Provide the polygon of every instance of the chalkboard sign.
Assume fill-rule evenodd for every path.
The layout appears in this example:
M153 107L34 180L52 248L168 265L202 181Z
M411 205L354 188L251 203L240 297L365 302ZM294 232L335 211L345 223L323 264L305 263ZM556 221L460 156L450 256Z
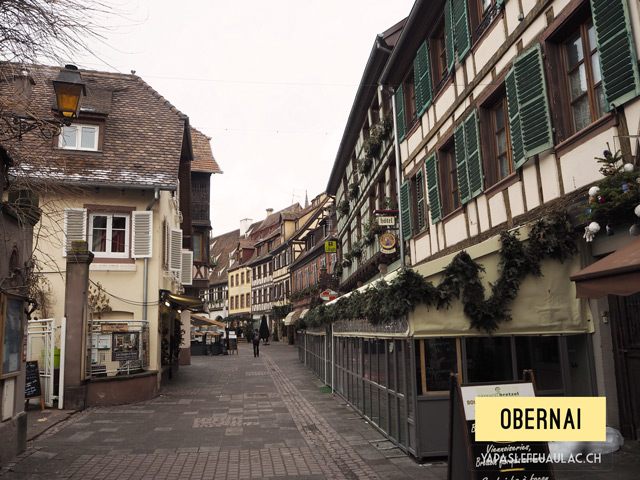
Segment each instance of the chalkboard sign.
M42 392L38 361L26 361L25 384L25 400L39 397L41 400L41 406L44 411L44 400L42 396Z
M475 438L475 397L480 396L535 396L534 381L514 382L491 385L459 385L454 374L452 378L451 392L448 473L448 480L470 480L474 479L489 480L526 480L532 478L543 480L555 480L551 465L541 460L548 457L548 447L546 442L478 442Z

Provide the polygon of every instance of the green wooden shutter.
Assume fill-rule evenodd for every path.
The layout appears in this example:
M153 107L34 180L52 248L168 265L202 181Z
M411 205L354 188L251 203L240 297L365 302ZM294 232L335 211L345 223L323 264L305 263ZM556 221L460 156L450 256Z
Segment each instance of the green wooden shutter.
M509 123L509 132L510 138L512 159L514 166L514 171L523 165L526 159L524 156L522 139L520 118L517 97L514 71L512 70L507 74L505 82Z
M405 137L406 133L405 121L404 108L404 100L403 87L401 84L396 90L395 94L396 114L396 120L398 139L399 142L403 141Z
M463 204L467 203L470 199L469 179L468 175L467 158L464 122L463 122L454 131L455 156L457 168L457 172L459 192L460 201Z
M400 210L402 225L402 236L404 241L409 240L412 236L411 208L410 205L411 200L410 193L410 184L407 180L401 185L400 194Z
M416 194L417 206L418 232L424 230L426 226L426 210L425 203L424 180L422 170L421 168L415 175Z
M591 0L591 5L594 25L600 58L603 88L606 99L609 105L614 104L619 106L640 94L640 83L637 59L632 37L631 26L627 3L625 0Z
M427 190L430 210L431 220L433 224L437 223L442 217L442 209L440 197L438 178L438 168L436 155L435 153L425 160L425 166L427 182Z
M528 158L553 147L553 141L549 111L540 45L538 44L515 59L514 65L516 89L522 133L524 157Z
M421 116L432 101L432 91L430 73L429 54L426 39L418 50L414 63L414 74L416 85L416 99L418 114L418 116Z
M454 32L455 46L460 62L469 51L471 46L468 17L467 4L467 0L453 0L452 14L455 21Z
M469 190L470 198L474 198L484 191L483 183L483 168L481 155L481 151L478 127L478 114L476 109L465 121L465 138L467 154L467 164L469 184Z
M445 4L445 11L444 15L445 25L445 45L449 72L453 68L455 61L454 36L454 23L452 15L452 9L451 0L447 0Z

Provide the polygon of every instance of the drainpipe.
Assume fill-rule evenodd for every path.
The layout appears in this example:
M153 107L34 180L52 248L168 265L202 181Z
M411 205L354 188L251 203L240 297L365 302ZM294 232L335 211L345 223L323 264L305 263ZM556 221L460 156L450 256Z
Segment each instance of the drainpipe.
M143 289L143 305L142 320L147 322L147 311L148 289L148 264L149 258L144 258ZM160 192L158 188L154 188L154 197L146 208L146 212L147 211L151 210L158 201L160 196Z
M398 218L399 232L399 239L401 262L401 269L406 269L405 251L405 246L403 237L402 208L400 191L401 193L401 181L402 171L397 123L396 108L395 89L391 89L392 110L394 131L394 142L396 162L396 177L399 212Z

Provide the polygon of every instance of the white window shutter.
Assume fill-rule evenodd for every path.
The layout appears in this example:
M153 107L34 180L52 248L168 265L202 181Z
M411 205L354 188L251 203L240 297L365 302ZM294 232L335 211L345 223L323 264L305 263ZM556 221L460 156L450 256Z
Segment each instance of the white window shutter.
M63 257L66 257L68 251L71 250L71 242L80 240L85 241L86 239L87 217L87 210L80 208L68 208L64 210L63 252L62 253Z
M193 251L182 251L182 266L180 279L182 285L192 285L193 273Z
M152 258L152 242L153 220L153 211L134 211L132 214L132 258Z
M169 253L169 267L170 271L174 271L180 273L182 269L182 229L177 229L171 228L170 232Z

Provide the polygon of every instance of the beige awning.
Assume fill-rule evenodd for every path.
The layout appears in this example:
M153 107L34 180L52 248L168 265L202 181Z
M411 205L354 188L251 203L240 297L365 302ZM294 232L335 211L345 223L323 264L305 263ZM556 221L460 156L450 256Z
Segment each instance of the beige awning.
M292 325L300 318L304 317L308 311L308 309L298 309L289 313L285 319L285 326Z
M570 278L576 284L576 297L581 298L600 298L608 294L626 296L640 291L640 237L614 252L574 274Z
M512 320L500 325L494 335L551 335L593 332L593 323L590 312L584 301L576 298L575 284L570 279L571 273L580 267L578 255L562 263L556 260L543 260L541 264L542 276L529 275L522 281L517 297L508 307ZM419 305L409 316L409 335L418 336L474 336L487 334L471 327L468 317L464 314L462 302L454 299L450 308L437 309L433 306ZM491 253L491 245L484 244L482 250L470 248L468 251L474 259L485 268L482 281L485 287L485 296L491 295L490 284L497 280L500 257L496 247ZM442 276L442 270L438 271L422 272L434 285L438 284ZM440 261L443 269L448 263L447 258Z
M195 325L213 325L218 326L223 328L227 326L224 323L201 316L192 314L191 317L191 322Z

